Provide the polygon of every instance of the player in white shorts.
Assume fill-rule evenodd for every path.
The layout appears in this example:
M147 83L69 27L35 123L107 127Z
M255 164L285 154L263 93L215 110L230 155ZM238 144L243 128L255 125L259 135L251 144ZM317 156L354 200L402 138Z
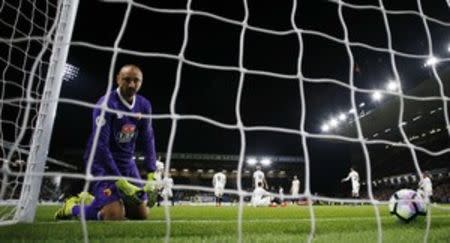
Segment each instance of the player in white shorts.
M260 182L261 184L262 187L267 189L268 187L267 181L266 181L264 173L261 171L261 167L257 165L256 170L253 174L253 179L255 187L256 189L258 186Z
M351 166L350 171L347 177L341 180L343 181L340 182L344 182L350 180L351 180L352 186L352 197L354 198L358 198L359 196L360 183L359 182L359 175L353 167L352 168Z
M156 169L154 173L154 177L155 189L156 189L153 193L149 194L149 201L151 201L148 206L154 205L156 202L157 206L160 206L160 202L163 200L161 193L162 193L163 185L163 180L164 168L164 164L161 160L161 156L160 158L159 156L156 162Z
M251 205L255 207L262 206L269 206L271 203L271 197L270 197L268 192L264 189L263 188L262 182L259 182L256 186L253 192L251 200Z
M299 192L300 186L300 182L297 177L296 175L295 175L292 182L290 192L293 198L292 201L293 203L298 202Z
M272 205L276 206L274 204L274 203L279 204L282 206L286 206L286 204L284 196L284 189L281 185L279 188L279 196L278 200L274 199L272 201Z
M155 186L157 190L163 189L162 188L162 180L164 172L164 164L160 159L160 157L159 156L156 162L156 169L154 173L155 182Z
M214 174L213 178L212 183L214 187L214 191L216 200L216 206L219 207L221 206L222 198L224 191L226 183L226 176L224 173L220 172Z
M172 207L174 205L173 194L173 193L172 189L174 184L173 180L170 176L170 173L167 178L166 176L163 180L163 190L162 188L161 196L162 196L164 201L166 202L169 200L171 200Z
M425 172L424 171L422 180L420 180L419 184L418 193L429 202L431 201L433 194L432 184L429 173Z

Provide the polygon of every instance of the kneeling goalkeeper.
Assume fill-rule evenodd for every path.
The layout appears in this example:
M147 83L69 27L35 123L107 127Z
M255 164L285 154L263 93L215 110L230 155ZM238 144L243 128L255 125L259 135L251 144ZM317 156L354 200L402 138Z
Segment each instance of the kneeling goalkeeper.
M93 130L89 139L84 158L86 165L91 151L95 148L95 152L91 172L94 177L105 176L113 176L124 177L117 180L102 180L94 181L92 185L92 192L95 198L87 197L83 194L67 199L62 207L55 214L55 219L70 219L76 217L81 217L81 211L84 210L85 218L89 220L109 220L136 219L144 219L148 218L147 193L152 193L155 188L154 182L155 160L156 162L154 135L150 119L139 116L131 116L119 113L105 112L103 120L100 116L102 110L97 108L93 112ZM130 64L122 67L116 77L118 88L111 92L106 103L109 109L137 114L151 114L151 104L147 99L137 94L142 84L143 74L138 66ZM147 183L136 183L141 177L134 159L136 145L141 146L145 157L144 163L147 171ZM100 129L97 143L94 148L94 139L97 129ZM103 96L97 103L97 106L103 104L107 96ZM125 180L128 176L136 181Z

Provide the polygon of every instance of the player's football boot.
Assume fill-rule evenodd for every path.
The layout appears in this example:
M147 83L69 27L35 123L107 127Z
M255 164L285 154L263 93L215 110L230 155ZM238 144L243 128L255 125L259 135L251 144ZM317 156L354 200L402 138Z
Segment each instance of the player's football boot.
M88 192L82 192L77 195L77 196L79 200L78 200L77 204L81 204L81 203L84 199L84 204L87 205L91 204L92 202L95 198L93 195Z
M55 219L58 220L65 220L70 219L73 217L72 213L72 209L77 203L80 200L78 196L75 196L68 198L64 203L60 209L58 209L54 216Z

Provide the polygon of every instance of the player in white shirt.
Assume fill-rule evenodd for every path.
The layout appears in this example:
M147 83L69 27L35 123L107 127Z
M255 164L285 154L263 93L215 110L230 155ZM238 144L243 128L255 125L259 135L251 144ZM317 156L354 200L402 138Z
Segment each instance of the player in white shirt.
M292 182L290 192L293 198L292 201L294 203L298 201L300 185L300 181L298 179L296 175L295 175Z
M162 180L164 172L164 163L159 159L162 157L158 157L157 161L156 162L156 169L154 173L154 175L156 187L157 190L161 190L162 188Z
M255 207L262 206L269 206L271 203L271 197L270 197L268 192L263 188L262 182L259 182L256 186L253 192L251 200L251 205Z
M352 187L352 197L357 198L359 197L359 192L360 186L359 179L359 175L353 167L352 168L351 166L350 171L347 177L341 180L343 181L340 182L344 182L347 181L351 179Z
M154 176L155 190L147 196L149 196L149 201L148 205L151 207L156 204L158 206L160 206L160 202L162 201L161 191L162 193L163 182L162 180L164 172L164 164L161 160L161 159L160 155L156 161L156 169L154 173Z
M260 182L261 184L262 187L267 189L268 187L267 181L266 181L264 173L261 171L261 167L257 165L256 170L253 174L253 179L255 187L256 189L258 186Z
M161 194L161 195L166 203L169 200L171 200L172 207L174 205L173 194L172 187L173 189L174 184L173 180L170 176L170 173L167 178L166 176L163 180L163 188Z
M284 188L280 186L279 189L279 197L282 203L283 201L284 203Z
M216 200L216 206L220 207L221 206L222 198L224 191L224 190L226 183L226 176L224 173L220 172L219 172L215 174L214 174L212 182L214 189Z
M281 206L285 206L287 205L285 201L284 194L284 188L280 186L279 189L279 200L273 199L272 201L272 205L276 204L280 204Z
M433 193L432 184L429 173L425 172L424 171L422 181L421 179L418 185L419 185L418 191L420 195L422 195L428 202L431 201Z

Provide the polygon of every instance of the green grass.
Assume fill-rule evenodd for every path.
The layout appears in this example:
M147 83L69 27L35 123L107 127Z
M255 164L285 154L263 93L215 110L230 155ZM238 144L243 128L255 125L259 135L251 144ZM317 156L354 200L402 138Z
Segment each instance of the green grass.
M176 206L170 208L171 227L170 232L171 242L236 242L238 238L237 207L202 207ZM291 206L274 208L264 207L260 208L244 207L244 219L242 223L243 242L305 242L311 229L311 224L308 207L304 206ZM315 206L316 227L314 242L377 242L377 229L373 206ZM75 220L57 222L53 220L53 214L57 207L51 206L39 206L34 224L20 224L0 227L0 242L26 242L35 241L55 242L59 241L70 242L80 242L83 238L81 223ZM163 242L167 230L164 213L164 208L152 208L151 213L151 219L146 221L105 222L93 221L87 223L90 242ZM384 242L423 242L426 225L425 217L420 217L408 224L401 223L394 217L390 215L385 207L381 207L382 230ZM432 212L431 229L427 242L450 242L450 211L434 208Z

